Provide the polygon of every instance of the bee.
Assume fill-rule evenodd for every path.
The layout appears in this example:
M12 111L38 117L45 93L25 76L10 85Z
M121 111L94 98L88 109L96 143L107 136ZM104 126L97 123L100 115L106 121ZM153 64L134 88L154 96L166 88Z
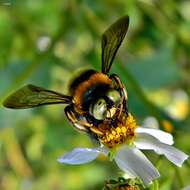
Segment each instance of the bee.
M117 144L121 144L128 139L133 138L134 134L134 130L130 126L135 126L133 116L128 112L127 103L127 93L123 84L117 74L110 74L110 70L117 52L127 32L129 24L129 16L123 16L111 25L102 35L102 63L101 72L93 70L87 70L73 80L69 87L70 94L66 95L29 84L21 88L9 96L3 103L6 108L19 109L31 108L44 105L57 104L66 104L65 110L65 114L68 119L73 125L77 129L85 132L95 139L100 143L102 143L111 148Z

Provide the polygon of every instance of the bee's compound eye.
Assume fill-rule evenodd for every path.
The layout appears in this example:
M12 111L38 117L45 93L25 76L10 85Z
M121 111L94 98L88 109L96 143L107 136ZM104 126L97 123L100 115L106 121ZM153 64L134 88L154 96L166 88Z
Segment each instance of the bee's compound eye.
M107 105L106 101L102 98L101 98L97 100L95 104L92 105L90 109L90 113L92 114L94 118L98 120L102 120L106 118L107 106Z
M121 97L118 91L116 90L109 90L107 93L108 98L112 100L116 106L117 105L120 103Z

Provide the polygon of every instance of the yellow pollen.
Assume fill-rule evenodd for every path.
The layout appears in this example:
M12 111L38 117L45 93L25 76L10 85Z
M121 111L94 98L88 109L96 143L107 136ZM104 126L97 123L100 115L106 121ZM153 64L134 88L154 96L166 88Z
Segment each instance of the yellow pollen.
M115 138L114 137L111 133L109 136L111 140Z
M116 135L115 137L117 140L120 136L121 135Z
M112 133L115 137L116 133L113 129Z
M127 143L131 144L133 140L135 135L135 130L137 126L136 122L132 115L129 112L128 116L124 115L123 115L119 118L117 118L116 123L117 127L115 129L114 127L110 128L109 124L105 130L104 135L99 136L100 139L102 143L106 145L107 147L112 148L120 144Z
M118 134L122 131L121 130L118 126L116 129L116 130Z
M121 130L123 133L126 133L127 130L126 127L122 127Z

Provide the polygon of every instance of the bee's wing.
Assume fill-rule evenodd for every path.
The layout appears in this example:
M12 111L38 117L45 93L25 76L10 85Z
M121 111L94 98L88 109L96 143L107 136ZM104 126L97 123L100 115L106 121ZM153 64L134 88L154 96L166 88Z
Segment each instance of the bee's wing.
M3 103L4 106L8 108L19 109L30 108L39 106L43 105L54 104L70 104L72 100L70 96L67 96L56 92L32 85L26 85L9 96Z
M128 28L129 22L129 18L128 16L124 16L111 25L104 33L102 37L102 72L106 74L107 73L108 73L110 69L114 58L117 52L117 51L121 44L126 34Z

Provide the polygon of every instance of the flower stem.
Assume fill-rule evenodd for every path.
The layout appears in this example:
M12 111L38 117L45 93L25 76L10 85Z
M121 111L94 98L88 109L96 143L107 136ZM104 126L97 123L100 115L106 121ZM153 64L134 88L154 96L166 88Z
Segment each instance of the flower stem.
M159 185L158 180L154 180L152 186L151 184L150 190L159 190Z
M183 179L178 168L175 168L175 170L178 181L180 189L184 187L184 184Z

